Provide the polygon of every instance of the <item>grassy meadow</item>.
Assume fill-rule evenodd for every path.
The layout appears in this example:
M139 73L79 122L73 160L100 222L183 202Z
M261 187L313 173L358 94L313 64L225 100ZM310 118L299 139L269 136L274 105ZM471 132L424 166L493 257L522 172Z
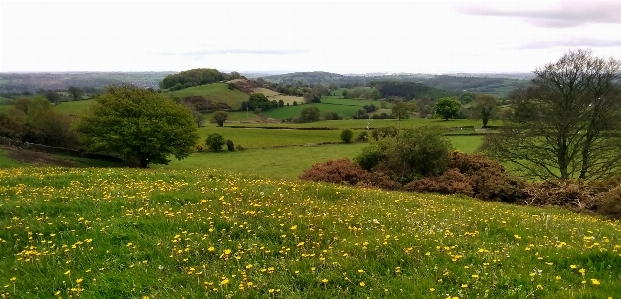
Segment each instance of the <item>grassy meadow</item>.
M75 101L63 102L55 107L56 110L69 114L76 115L80 115L86 112L89 108L94 102L93 98L88 100L83 100Z
M90 298L496 298L617 298L621 291L621 224L556 209L545 209L481 202L458 196L442 196L380 191L333 185L276 180L204 169L184 171L176 170L20 168L0 171L0 267L0 296L14 298L86 297Z
M188 96L202 96L215 102L222 102L226 103L234 109L239 109L241 106L241 102L248 100L248 95L238 90L232 90L228 89L228 85L224 83L211 83L213 84L208 84L165 93L168 97L174 96L178 96L180 99Z

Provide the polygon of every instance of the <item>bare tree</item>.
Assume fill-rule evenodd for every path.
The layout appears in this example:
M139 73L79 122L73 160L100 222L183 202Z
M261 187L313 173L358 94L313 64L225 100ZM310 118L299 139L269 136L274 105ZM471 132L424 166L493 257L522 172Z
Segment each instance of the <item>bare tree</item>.
M536 78L532 80L532 86L516 90L509 95L514 100L513 111L504 122L499 134L486 135L481 149L492 157L515 164L529 176L539 178L557 177L561 179L578 178L587 180L603 178L613 173L621 171L621 61L612 58L606 59L593 56L591 50L578 50L567 52L557 61L535 71Z

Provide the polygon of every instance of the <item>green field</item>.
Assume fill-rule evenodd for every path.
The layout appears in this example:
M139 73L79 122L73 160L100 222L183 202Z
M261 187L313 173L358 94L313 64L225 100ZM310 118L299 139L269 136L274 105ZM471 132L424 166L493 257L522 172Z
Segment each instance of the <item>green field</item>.
M293 179L298 177L315 163L324 162L331 159L348 158L352 159L362 151L370 143L356 143L352 144L335 144L316 146L303 146L263 149L252 149L244 151L213 153L196 153L181 161L174 160L167 166L152 166L156 168L189 170L210 168L248 174L256 174L266 178ZM482 136L450 136L448 138L457 150L468 153L473 153L478 147L482 140ZM290 141L284 140L285 135L278 130L261 130L265 131L275 131L268 140L276 145L287 145ZM239 135L238 139L231 138L235 143L244 145L244 141L250 144L259 142L257 134L244 136ZM283 131L297 133L306 132L304 131ZM325 141L330 141L329 136L325 136ZM317 140L321 140L321 136L316 136ZM234 131L239 129L231 129ZM224 134L225 138L229 138Z
M0 150L0 169L4 168L15 167L25 166L25 165L21 163L7 157L5 152L1 149Z
M216 132L220 134L226 139L231 139L236 145L239 144L246 148L257 148L288 145L303 145L312 143L327 142L340 142L340 130L297 130L275 129L236 128L209 126L198 129L202 142L211 133Z
M170 97L175 96L182 98L189 96L202 96L214 102L222 102L227 104L234 109L239 109L241 106L241 102L248 100L249 96L246 94L238 90L232 90L228 89L228 85L224 83L213 83L209 84L187 88L181 90L169 92L164 94Z
M69 114L76 115L81 115L86 112L89 108L94 102L94 100L90 99L92 100L83 100L77 101L63 102L55 107L56 110Z
M14 298L82 297L87 298L483 298L615 298L621 293L621 236L621 224L556 209L546 209L482 202L464 197L392 192L323 184L275 180L211 170L174 171L170 170L23 168L0 171L0 253L0 296Z

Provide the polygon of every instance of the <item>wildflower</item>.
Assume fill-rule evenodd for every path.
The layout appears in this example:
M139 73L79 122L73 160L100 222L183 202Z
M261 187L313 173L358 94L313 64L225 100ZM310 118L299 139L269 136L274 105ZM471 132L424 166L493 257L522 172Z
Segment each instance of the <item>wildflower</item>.
M468 288L468 284L462 284L461 287L464 288Z
M246 269L250 269L254 266L251 264L249 264L245 266Z
M479 276L475 274L471 275L472 278L479 278Z
M430 292L434 292L435 290L435 288L430 288L429 290Z
M66 275L70 274L71 270L67 270L67 271L63 273Z
M366 284L365 283L361 281L359 284L361 287L365 287Z
M594 285L598 285L601 283L596 279L590 279L592 284Z
M576 269L578 267L575 265L570 265L571 270L572 269Z
M320 281L325 284L326 282L327 284L329 280L325 278Z
M227 285L229 283L229 279L225 279L223 280L222 280L220 284L223 285Z
M295 246L299 247L303 246L305 243L306 242L301 242L299 243Z
M11 283L12 282L15 282L16 281L16 277L14 277L10 278Z
M556 280L560 280L562 278L560 276L556 276L555 278Z
M84 280L82 278L78 278L77 280L76 278L76 283L79 284Z
M543 290L543 286L540 284L539 284L536 286L537 290Z
M584 276L586 271L584 268L582 268L577 272L581 273L582 276Z

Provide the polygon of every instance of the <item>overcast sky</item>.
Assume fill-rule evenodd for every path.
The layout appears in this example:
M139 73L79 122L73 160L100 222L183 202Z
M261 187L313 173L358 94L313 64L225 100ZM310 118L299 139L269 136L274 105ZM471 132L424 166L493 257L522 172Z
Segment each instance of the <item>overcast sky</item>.
M353 2L285 1L275 2L207 1L203 2L101 1L83 2L61 1L30 2L26 1L1 1L0 6L0 72L53 71L178 71L196 68L214 68L225 71L325 71L342 73L394 72L429 73L472 72L529 72L546 63L556 61L568 49L591 48L595 55L621 59L621 1L461 1Z

